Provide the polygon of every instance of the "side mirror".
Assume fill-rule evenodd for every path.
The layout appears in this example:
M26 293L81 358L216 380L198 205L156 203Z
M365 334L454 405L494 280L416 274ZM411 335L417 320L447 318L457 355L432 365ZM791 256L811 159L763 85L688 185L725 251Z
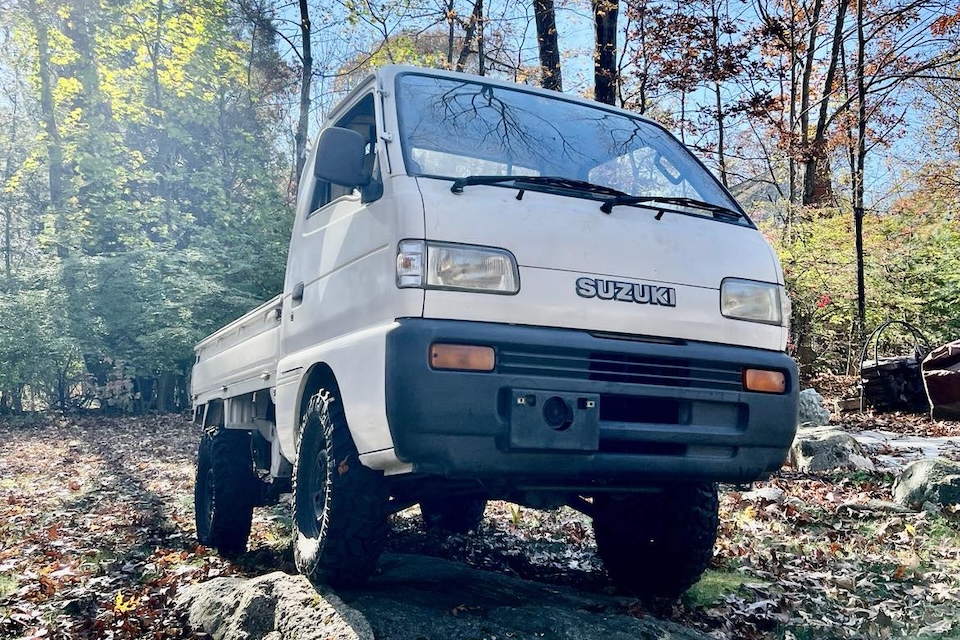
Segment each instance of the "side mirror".
M352 188L365 186L370 182L371 176L365 165L366 140L360 133L346 128L332 127L322 131L319 137L314 173L317 179Z

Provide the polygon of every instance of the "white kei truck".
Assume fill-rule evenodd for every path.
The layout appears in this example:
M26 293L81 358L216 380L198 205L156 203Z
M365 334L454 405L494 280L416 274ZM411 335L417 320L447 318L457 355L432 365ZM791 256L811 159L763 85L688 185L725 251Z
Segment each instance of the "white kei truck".
M718 526L718 482L749 483L780 469L796 431L797 367L785 352L790 307L777 257L739 205L698 160L660 125L624 110L551 91L452 72L388 65L369 77L336 107L320 131L301 178L283 293L198 343L192 377L193 417L202 427L195 491L198 539L228 557L245 551L253 510L292 492L295 565L314 582L351 587L375 573L393 513L419 503L426 525L462 533L478 527L488 498L541 508L569 505L592 518L598 554L616 587L643 597L675 597L698 580L710 560Z

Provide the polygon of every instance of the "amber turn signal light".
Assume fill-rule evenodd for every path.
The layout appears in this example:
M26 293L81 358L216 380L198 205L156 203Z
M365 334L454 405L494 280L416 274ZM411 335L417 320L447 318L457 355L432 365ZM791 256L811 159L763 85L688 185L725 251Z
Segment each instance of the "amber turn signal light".
M746 390L767 393L784 393L786 390L786 378L783 372L776 371L753 369L745 369L743 372L743 385Z
M484 346L447 344L437 343L430 346L430 366L435 369L442 369L489 372L495 368L495 353L493 348Z

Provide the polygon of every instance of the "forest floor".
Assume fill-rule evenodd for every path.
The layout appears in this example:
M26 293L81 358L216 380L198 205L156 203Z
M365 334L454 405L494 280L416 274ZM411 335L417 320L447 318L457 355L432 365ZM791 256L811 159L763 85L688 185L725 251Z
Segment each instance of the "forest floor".
M289 547L290 521L286 508L257 509L249 552L231 564L195 542L192 505L194 461L200 431L180 415L130 418L58 417L0 423L0 638L167 638L206 637L189 629L170 604L179 586L221 575L256 575L276 569L294 573ZM955 509L902 514L880 508L875 501L890 500L894 474L888 460L911 453L873 444L870 456L887 459L879 471L806 476L787 468L770 481L755 484L752 491L721 487L721 527L711 570L679 603L652 607L622 598L623 613L672 619L716 638L793 640L843 638L960 637L960 513ZM395 515L389 551L430 554L529 579L607 593L613 592L597 558L588 519L571 509L543 512L492 501L478 533L444 538L421 529L417 507ZM960 440L960 423L933 422L923 415L834 414L833 423L852 432L876 431Z

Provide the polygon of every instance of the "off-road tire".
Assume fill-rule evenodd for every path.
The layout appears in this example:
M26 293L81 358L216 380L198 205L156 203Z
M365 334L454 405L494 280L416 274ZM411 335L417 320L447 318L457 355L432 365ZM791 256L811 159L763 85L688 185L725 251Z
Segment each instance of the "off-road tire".
M441 529L455 533L464 534L468 532L477 530L482 520L487 501L483 498L467 496L439 496L425 499L420 502L420 506L424 524L427 529Z
M593 523L598 553L611 579L620 590L644 598L677 598L697 581L709 565L719 522L717 488L715 484L693 484L671 487L661 493L616 495L600 495L595 498Z
M373 574L386 543L388 528L387 510L388 494L382 473L369 469L360 463L355 445L350 434L340 400L329 392L321 391L311 399L303 419L293 474L294 507L293 518L295 531L294 556L298 570L316 584L324 583L334 586L357 586Z
M236 557L245 551L250 532L258 480L254 472L250 444L250 433L245 431L221 429L212 434L205 433L198 448L197 471L194 496L197 536L200 543L216 549L221 556L228 558Z

